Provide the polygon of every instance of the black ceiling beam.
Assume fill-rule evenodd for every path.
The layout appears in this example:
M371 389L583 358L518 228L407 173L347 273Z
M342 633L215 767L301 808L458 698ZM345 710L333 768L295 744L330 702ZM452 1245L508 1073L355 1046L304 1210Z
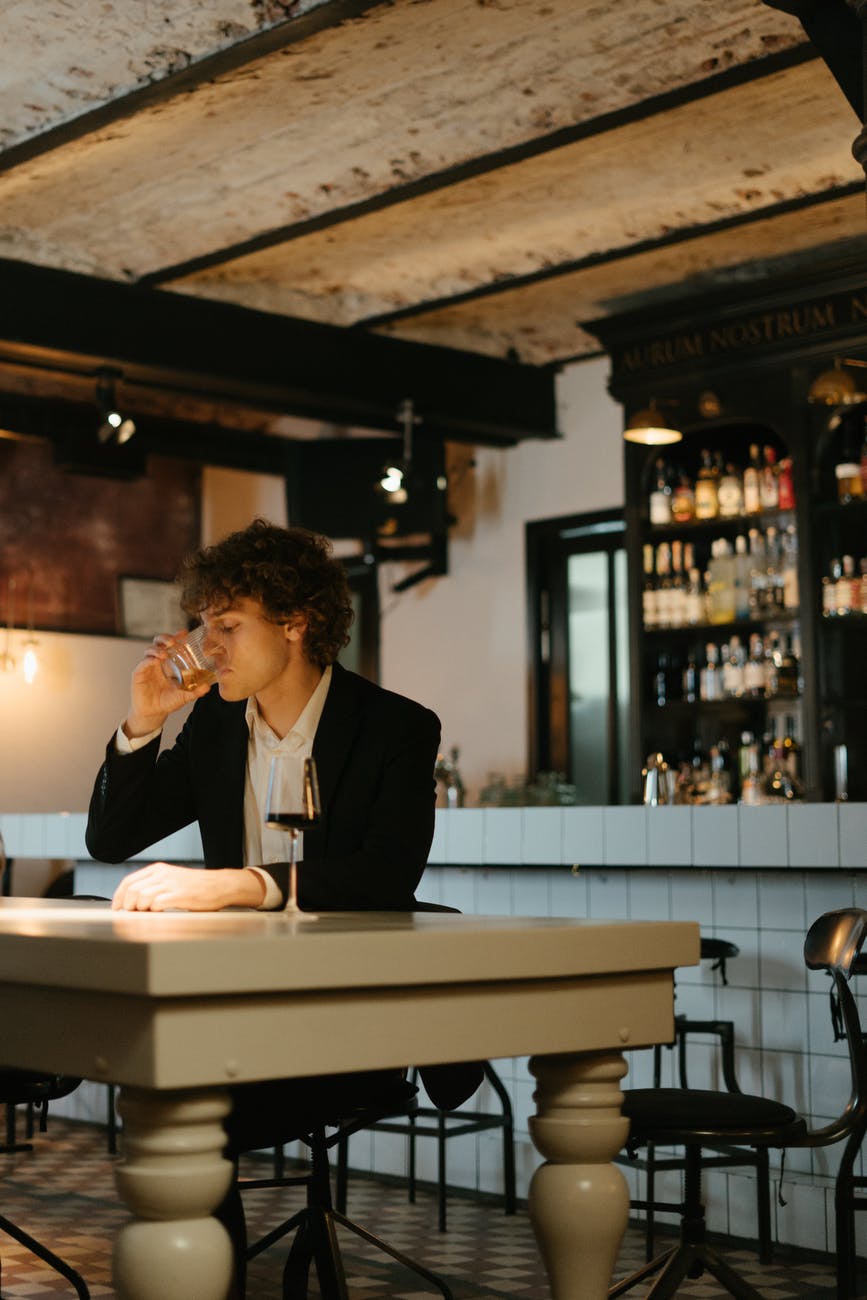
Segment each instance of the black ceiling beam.
M0 155L0 173L75 141L179 95L189 93L204 84L261 58L277 52L328 28L337 26L391 0L327 0L310 11L282 22L193 61L189 65L136 87L127 93L4 149Z
M275 227L248 238L172 265L154 270L138 278L139 284L163 284L300 238L424 196L624 126L816 59L817 51L805 44L707 76L700 81L644 100L624 108L529 139L511 147L473 158L350 204L321 213L309 218Z
M858 17L846 0L762 0L767 6L787 13L797 18L809 39L829 68L860 121L864 121L864 75L862 27Z
M12 359L41 357L47 365L116 365L129 383L147 383L170 392L196 393L322 421L395 431L400 401L411 397L423 421L423 435L495 446L508 446L528 437L557 437L553 375L547 369L441 347L255 311L227 304L113 282L9 260L0 260L0 350Z
M811 208L862 193L863 182L851 182L812 194L804 194L740 213L677 229L659 237L643 240L624 246L610 248L528 273L498 280L461 293L423 301L408 307L365 317L357 323L364 328L375 328L465 303L480 301L549 280L619 261L623 261L682 243Z

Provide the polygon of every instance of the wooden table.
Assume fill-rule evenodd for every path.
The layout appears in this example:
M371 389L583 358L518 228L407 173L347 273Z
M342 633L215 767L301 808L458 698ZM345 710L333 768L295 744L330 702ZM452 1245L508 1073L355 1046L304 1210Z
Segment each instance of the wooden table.
M620 1082L626 1070L621 1051L672 1039L674 967L699 961L699 929L692 923L482 917L451 914L329 914L309 921L245 911L204 914L113 914L105 904L0 899L0 1053L4 1064L57 1071L120 1085L124 1154L116 1169L119 1192L135 1217L119 1233L114 1252L115 1285L122 1300L222 1300L230 1273L230 1246L222 1226L210 1216L227 1189L232 1170L222 1154L228 1083L359 1069L530 1054L538 1113L530 1121L531 1139L546 1161L532 1177L529 1207L556 1300L588 1300L605 1296L628 1211L627 1186L612 1160L624 1142L627 1126L620 1113Z

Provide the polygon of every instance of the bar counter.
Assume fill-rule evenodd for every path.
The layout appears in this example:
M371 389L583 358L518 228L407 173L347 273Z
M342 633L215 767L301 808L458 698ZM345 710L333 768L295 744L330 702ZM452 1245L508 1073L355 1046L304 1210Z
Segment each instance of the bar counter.
M818 1122L836 1115L849 1086L846 1059L830 1032L827 979L804 971L803 942L809 924L824 911L845 906L867 907L867 803L751 808L661 807L459 809L438 811L435 842L418 896L476 914L699 921L702 933L735 942L740 954L727 963L725 984L709 962L677 970L677 1010L698 1018L727 1018L735 1024L738 1078L743 1090L781 1099ZM776 1240L833 1250L833 1172L839 1152L831 1150L789 1153L780 1203L773 1204ZM83 814L0 817L9 855L65 858L76 863L76 890L107 896L127 868L102 866L86 859ZM743 1237L755 1236L754 1184L748 1170L720 1170L707 1176L709 1228ZM498 1133L489 1131L448 1143L448 1182L490 1193L503 1185ZM525 1195L537 1158L528 1133L534 1083L521 1057L495 1063L515 1107L518 1195ZM389 1174L405 1173L405 1146L386 1135L358 1135L350 1147L353 1166ZM197 831L186 831L141 856L193 862L201 857ZM104 1089L87 1088L58 1105L65 1113L96 1121L104 1118ZM699 1041L690 1060L692 1086L718 1085L713 1044ZM628 1087L651 1082L650 1052L629 1053ZM419 1144L419 1177L436 1180L435 1142ZM497 1099L485 1088L477 1101L481 1109L494 1109ZM665 1199L677 1200L679 1190L662 1177ZM673 1079L672 1052L663 1054L666 1079Z

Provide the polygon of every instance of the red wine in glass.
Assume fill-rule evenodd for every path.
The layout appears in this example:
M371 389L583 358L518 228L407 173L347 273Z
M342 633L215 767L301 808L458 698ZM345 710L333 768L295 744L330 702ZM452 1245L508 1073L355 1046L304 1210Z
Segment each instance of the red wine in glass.
M289 877L287 898L283 911L300 914L297 899L297 856L298 834L318 823L321 813L318 777L315 759L298 755L285 754L275 756L271 761L265 819L266 828L284 831L289 836Z

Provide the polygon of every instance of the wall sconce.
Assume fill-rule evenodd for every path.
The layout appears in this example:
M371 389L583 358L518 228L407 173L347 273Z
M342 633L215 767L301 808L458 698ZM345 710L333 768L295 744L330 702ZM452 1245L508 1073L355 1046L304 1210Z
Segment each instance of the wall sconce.
M117 407L115 392L115 379L119 376L119 372L105 369L98 372L97 379L96 396L102 419L97 432L98 441L103 444L113 440L119 445L123 445L133 437L136 431L136 425L130 417L124 417Z
M812 381L808 393L808 402L832 406L851 405L867 400L867 394L854 376L842 367L847 366L867 367L867 362L857 359L835 358L832 368L822 372Z
M660 404L677 404L663 399L659 403L656 398L651 398L648 406L635 413L629 420L623 435L626 441L649 446L672 444L682 440L684 434L670 422L660 409Z
M22 666L22 671L26 685L32 685L39 670L39 663L37 653L38 644L33 631L33 573L32 568L29 574L28 594L27 637L23 645L24 651Z

